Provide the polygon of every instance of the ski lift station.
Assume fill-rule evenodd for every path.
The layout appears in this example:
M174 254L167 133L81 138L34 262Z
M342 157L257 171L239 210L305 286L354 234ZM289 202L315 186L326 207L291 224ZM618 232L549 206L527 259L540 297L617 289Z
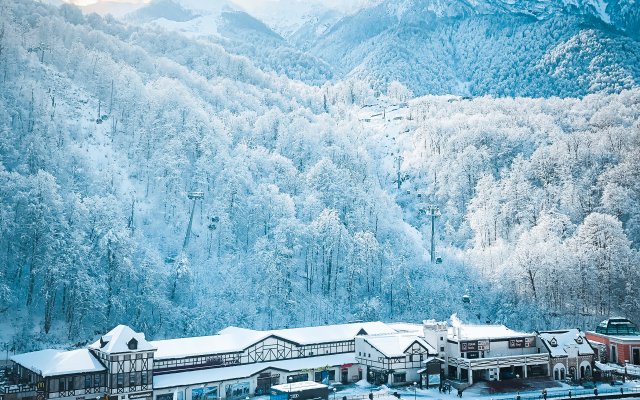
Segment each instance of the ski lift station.
M150 341L143 334L121 324L88 346L72 350L44 350L12 356L10 365L3 375L10 380L0 387L4 400L218 400L222 399L239 400L256 395L269 395L279 399L327 399L327 385L347 384L365 379L374 384L436 386L444 379L457 380L460 385L469 385L479 380L527 379L536 376L546 376L553 379L588 378L594 369L594 353L588 339L577 329L536 333L518 332L501 325L470 325L427 320L421 324L403 323L364 322L266 331L229 327L211 336Z

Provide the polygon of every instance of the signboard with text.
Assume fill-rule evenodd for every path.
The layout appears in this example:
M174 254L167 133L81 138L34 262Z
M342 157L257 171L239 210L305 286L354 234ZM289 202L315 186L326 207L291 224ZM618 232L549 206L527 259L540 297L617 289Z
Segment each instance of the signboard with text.
M485 340L462 341L459 342L460 346L460 352L479 351L486 351L490 350L490 344L489 340L483 339Z
M508 347L512 349L517 348L528 348L535 347L535 337L531 337L515 338L509 339L509 345Z

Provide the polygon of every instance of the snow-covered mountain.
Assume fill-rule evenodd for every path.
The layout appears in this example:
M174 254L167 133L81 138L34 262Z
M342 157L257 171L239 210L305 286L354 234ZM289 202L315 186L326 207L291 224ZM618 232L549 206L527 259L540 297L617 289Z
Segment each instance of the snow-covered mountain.
M381 89L390 81L399 80L417 94L446 94L512 96L578 96L601 90L616 90L637 85L640 81L640 73L637 11L630 2L612 2L605 7L596 2L566 4L556 0L541 1L435 0L388 0L341 19L319 37L312 31L302 31L293 35L304 49L311 42L310 53L332 65L339 76L368 80Z
M286 75L291 78L314 84L321 84L332 77L331 69L327 64L291 45L263 22L249 14L241 7L231 1L223 0L153 0L147 5L124 17L124 21L135 25L181 33L190 37L203 39L221 45L231 53L247 57L262 68Z

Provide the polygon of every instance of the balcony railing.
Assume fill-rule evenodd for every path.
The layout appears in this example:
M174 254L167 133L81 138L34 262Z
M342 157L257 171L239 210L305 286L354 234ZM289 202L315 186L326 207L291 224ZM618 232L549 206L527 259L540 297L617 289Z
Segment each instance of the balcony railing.
M27 392L36 391L36 387L35 384L17 384L13 385L7 385L0 387L0 393L7 394L22 393Z

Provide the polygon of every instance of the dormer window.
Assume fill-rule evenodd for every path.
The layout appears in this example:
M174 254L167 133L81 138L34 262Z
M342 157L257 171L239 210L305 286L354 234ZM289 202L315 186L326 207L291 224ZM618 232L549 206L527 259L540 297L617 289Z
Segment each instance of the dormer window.
M127 344L129 350L137 350L138 346L138 341L134 338L132 338Z
M105 341L101 336L100 341L100 348L104 348L108 343L108 341Z
M558 343L555 337L554 337L549 341L551 342L549 342L552 347L557 347Z
M577 344L583 344L583 340L581 336L578 336L575 340Z

